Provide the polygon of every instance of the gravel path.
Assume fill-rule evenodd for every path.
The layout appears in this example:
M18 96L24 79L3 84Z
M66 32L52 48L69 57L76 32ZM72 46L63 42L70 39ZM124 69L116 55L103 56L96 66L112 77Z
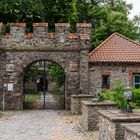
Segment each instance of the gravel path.
M79 122L80 122L80 116L73 116L67 111L63 111L43 110L37 110L33 111L8 111L3 113L4 115L0 120L0 140L98 140L98 132L84 132Z

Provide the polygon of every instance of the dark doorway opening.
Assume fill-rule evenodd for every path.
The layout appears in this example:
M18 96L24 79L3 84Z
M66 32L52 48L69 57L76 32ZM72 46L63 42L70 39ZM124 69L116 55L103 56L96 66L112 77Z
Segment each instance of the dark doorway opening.
M62 67L55 63L50 61L42 60L43 61L38 61L31 64L24 70L23 79L23 108L26 109L65 109L65 85L65 76L64 71L62 68Z

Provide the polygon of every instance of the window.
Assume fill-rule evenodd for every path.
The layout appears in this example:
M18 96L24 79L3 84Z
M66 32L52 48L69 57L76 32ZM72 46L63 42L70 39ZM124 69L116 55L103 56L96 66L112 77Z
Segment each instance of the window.
M137 88L140 88L140 74L133 74L133 86Z
M105 88L103 87L108 88L109 88L109 83L110 83L109 79L109 75L102 75L102 87Z

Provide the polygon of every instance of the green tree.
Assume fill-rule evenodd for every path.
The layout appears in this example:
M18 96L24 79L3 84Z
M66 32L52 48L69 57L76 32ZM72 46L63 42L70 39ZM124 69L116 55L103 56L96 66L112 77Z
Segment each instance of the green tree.
M37 0L1 0L0 3L0 17L2 20L2 21L7 23L8 22L20 22L20 21L24 22L33 21L31 22L36 21L43 21L45 19L44 14L44 6L42 2L43 1Z
M36 65L34 64L32 64L32 65L26 68L24 72L24 82L33 81L35 81L37 78L38 73L38 69Z
M89 13L92 18L91 19L91 23L93 24L94 28L92 32L92 47L94 48L98 45L114 32L118 32L132 39L136 39L136 29L133 22L130 20L128 18L129 11L131 10L131 5L125 4L127 3L122 0L118 0L112 1L114 0L109 0L105 2L107 3L98 3L98 5L97 6L93 6Z
M138 36L137 40L140 44L140 14L135 16L134 15L133 21L136 27L137 31L137 38Z
M65 79L65 77L64 70L57 64L56 63L47 61L46 63L48 74L50 74L57 83L60 87L61 86L64 85Z
M45 19L49 24L49 25L51 28L54 27L54 23L63 22L69 22L69 19L71 7L71 1L65 0L43 0L43 1L45 8Z

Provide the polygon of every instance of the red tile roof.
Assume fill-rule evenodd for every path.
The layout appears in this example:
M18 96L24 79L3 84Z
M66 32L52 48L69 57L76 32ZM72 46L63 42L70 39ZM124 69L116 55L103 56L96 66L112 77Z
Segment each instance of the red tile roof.
M140 62L140 44L139 44L132 40L120 34L116 33L114 33L102 43L95 49L89 54L89 58L90 62Z

